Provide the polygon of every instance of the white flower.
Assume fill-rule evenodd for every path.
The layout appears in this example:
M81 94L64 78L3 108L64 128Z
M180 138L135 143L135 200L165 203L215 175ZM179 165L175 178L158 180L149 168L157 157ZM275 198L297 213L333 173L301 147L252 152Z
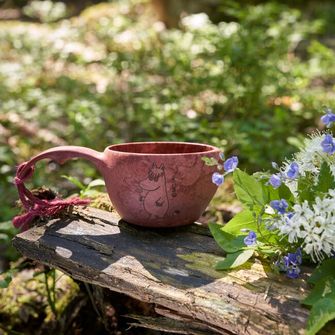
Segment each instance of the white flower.
M288 160L281 166L280 170L282 174L286 173L293 161L299 165L299 175L304 177L306 174L310 174L315 185L317 183L319 176L320 168L323 162L327 162L332 173L335 178L335 155L330 156L322 150L321 142L324 140L324 133L316 132L309 137L305 139L303 146L298 153L294 155L292 160ZM291 179L287 178L283 180L285 184L295 196L297 195L298 181L297 179Z
M199 14L195 14L184 17L181 21L183 25L191 30L196 30L204 28L205 26L210 24L211 22L209 19L208 15L205 13L197 13Z
M315 201L311 206L306 200L301 204L294 204L293 209L294 215L285 214L275 218L270 222L273 227L279 230L279 235L287 236L289 243L301 242L301 246L305 253L311 256L312 260L315 262L321 262L326 256L330 258L335 250L335 190L330 190L327 196L323 199L316 197Z

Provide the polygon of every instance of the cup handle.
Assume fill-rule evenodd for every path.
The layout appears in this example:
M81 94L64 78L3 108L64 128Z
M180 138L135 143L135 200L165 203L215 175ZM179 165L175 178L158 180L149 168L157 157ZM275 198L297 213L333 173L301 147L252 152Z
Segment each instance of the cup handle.
M58 199L50 200L42 200L33 195L24 185L25 180L26 180L32 176L36 162L43 159L50 159L62 164L69 159L74 158L83 158L92 162L100 172L103 172L106 166L104 161L104 157L103 153L85 147L75 146L59 146L47 150L35 156L28 161L23 163L18 167L14 182L17 187L20 199L25 209L26 213L16 217L12 220L15 226L25 229L30 222L37 216L46 216L56 214L65 208L72 205L85 205L89 201L77 198L65 200Z
M100 171L104 168L105 164L103 158L103 153L94 150L89 148L78 146L60 146L46 150L35 156L28 161L20 165L18 171L19 177L26 179L25 176L29 175L37 161L44 159L50 159L55 161L60 164L64 163L68 160L74 158L84 158L92 162Z

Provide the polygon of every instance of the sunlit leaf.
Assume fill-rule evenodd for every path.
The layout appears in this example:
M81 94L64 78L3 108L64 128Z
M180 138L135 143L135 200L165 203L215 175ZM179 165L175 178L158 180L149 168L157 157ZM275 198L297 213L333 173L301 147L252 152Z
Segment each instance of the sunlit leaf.
M235 268L242 265L246 262L252 257L254 253L254 249L248 249L246 250L240 251L235 253L231 253L227 255L227 257L222 261L220 261L216 264L215 269L218 270L224 270L228 269Z

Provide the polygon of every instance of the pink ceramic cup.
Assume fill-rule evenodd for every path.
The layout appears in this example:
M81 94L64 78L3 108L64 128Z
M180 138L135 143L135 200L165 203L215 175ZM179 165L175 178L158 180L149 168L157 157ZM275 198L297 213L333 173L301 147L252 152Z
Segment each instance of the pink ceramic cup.
M180 226L192 223L198 219L206 208L216 191L217 187L211 180L211 175L216 169L205 165L201 158L206 157L218 158L220 150L213 146L202 144L178 142L136 142L112 145L106 148L102 153L88 148L75 146L62 146L49 149L39 154L26 163L21 174L23 175L31 169L37 161L46 158L62 163L71 158L79 157L87 159L93 163L103 176L110 199L119 215L126 221L133 224L150 227L165 227Z

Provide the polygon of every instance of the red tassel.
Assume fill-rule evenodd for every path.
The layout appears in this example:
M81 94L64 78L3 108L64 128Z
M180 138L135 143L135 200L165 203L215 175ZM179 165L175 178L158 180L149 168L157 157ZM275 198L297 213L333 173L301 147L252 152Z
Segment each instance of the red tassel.
M14 217L13 224L16 228L20 228L21 230L25 230L29 228L29 225L35 218L40 217L47 218L58 214L67 208L71 206L78 205L86 205L90 203L90 199L81 199L77 197L63 200L64 199L51 199L53 200L40 199L33 195L24 185L24 181L32 176L34 169L32 168L26 173L22 176L22 171L26 163L23 163L18 167L16 175L14 179L14 182L17 187L20 199L25 209L25 213L18 216Z

